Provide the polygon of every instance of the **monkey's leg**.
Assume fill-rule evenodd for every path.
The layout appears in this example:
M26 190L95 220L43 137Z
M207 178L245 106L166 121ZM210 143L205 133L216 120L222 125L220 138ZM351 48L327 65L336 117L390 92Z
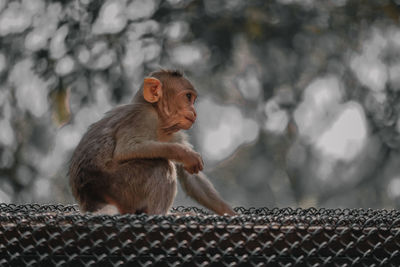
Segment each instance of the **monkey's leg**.
M149 192L149 196L147 200L147 214L167 214L172 206L177 192L176 173L175 165L171 161L163 159L159 159L157 163L155 163L155 167L151 173L149 173L150 177L152 178L148 179L148 185L151 189Z
M175 165L171 162L165 159L141 159L126 162L118 166L117 172L113 174L114 180L110 186L108 196L113 201L108 201L116 203L121 213L134 213L161 214L166 214L172 206L176 193L176 174Z
M118 209L115 205L109 204L105 204L103 207L95 211L94 214L102 214L111 215L115 215L120 213Z

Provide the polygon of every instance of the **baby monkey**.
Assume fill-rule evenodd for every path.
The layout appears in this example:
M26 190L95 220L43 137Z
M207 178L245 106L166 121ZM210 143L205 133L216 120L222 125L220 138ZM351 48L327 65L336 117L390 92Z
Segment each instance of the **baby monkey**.
M178 71L162 70L150 74L144 81L142 87L134 97L132 103L115 108L107 113L104 118L90 126L75 150L71 160L69 172L71 189L83 212L94 212L106 214L127 213L167 214L173 203L177 190L176 182L177 178L185 192L192 198L205 207L220 215L225 214L234 215L232 208L224 202L213 186L202 172L203 162L199 153L195 152L187 141L185 134L179 131L189 129L196 120L196 113L194 103L197 97L197 93L192 84Z

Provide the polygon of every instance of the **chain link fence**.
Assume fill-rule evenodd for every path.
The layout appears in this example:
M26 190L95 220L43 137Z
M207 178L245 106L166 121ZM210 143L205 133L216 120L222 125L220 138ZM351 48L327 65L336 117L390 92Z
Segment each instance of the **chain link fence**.
M165 216L125 215L108 216L104 215L80 214L77 205L46 205L30 204L26 205L0 204L0 266L187 266L361 266L400 266L400 212L396 210L336 209L300 209L236 208L238 215L233 217L213 215L202 209L178 207L171 211L178 214Z

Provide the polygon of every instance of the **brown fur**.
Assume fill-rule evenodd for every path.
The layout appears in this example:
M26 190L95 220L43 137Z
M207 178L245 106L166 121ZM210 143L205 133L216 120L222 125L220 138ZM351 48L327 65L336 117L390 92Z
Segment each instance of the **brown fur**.
M88 130L78 145L72 157L69 173L72 191L80 206L82 211L98 211L110 204L116 206L120 213L133 213L166 214L171 207L176 194L176 179L178 170L179 178L183 188L190 196L201 204L219 214L234 214L231 208L220 197L212 185L202 173L203 163L199 154L193 150L183 134L177 131L190 127L196 116L193 105L194 99L188 101L184 95L188 92L193 92L194 96L196 92L191 84L179 72L165 71L151 73L155 79L145 80L143 88L137 93L132 103L118 107L107 113L104 118L90 126ZM153 96L158 101L150 103L144 99L144 90L153 100ZM192 121L188 121L188 116Z

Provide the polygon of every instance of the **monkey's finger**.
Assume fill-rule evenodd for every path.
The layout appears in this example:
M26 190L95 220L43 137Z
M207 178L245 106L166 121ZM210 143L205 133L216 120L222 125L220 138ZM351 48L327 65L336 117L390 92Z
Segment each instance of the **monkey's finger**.
M203 160L201 160L199 167L200 172L202 169L203 171L204 165Z
M192 174L194 173L194 171L192 167L188 167L184 169L189 173Z
M196 172L197 174L200 170L201 172L201 167L202 166L198 165L196 167Z
M200 165L196 165L196 170L195 168L197 174L198 173L201 171L201 166Z
M195 174L196 172L196 167L194 164L191 169L191 174Z
M184 169L188 172L190 173L190 168L189 168L186 166L184 166Z
M204 164L204 162L201 156L199 159L198 165L199 167L200 172L202 169L203 171Z
M199 170L198 166L195 166L194 169L194 173L196 173L196 175L199 171Z

